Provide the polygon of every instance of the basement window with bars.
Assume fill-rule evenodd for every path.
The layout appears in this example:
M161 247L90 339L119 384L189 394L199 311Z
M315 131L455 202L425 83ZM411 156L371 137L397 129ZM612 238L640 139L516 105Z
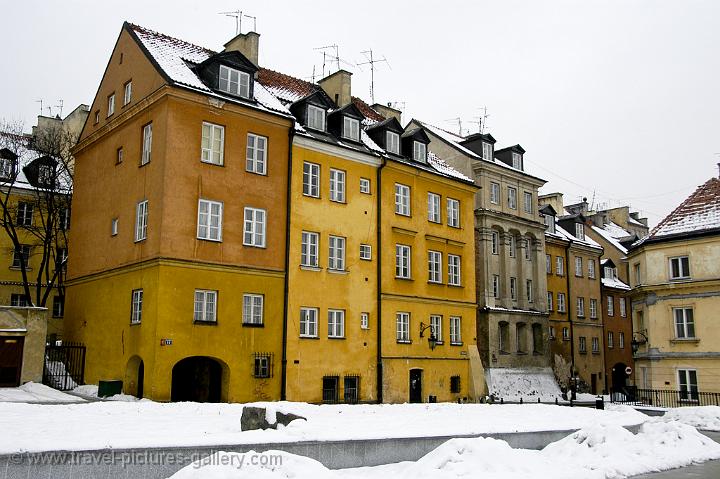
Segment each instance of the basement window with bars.
M256 378L273 378L273 353L255 353L253 359L253 376Z
M324 376L322 381L323 403L338 403L339 393L338 389L339 387L339 376Z
M348 375L343 378L344 380L343 399L345 403L354 404L358 403L359 397L360 375Z

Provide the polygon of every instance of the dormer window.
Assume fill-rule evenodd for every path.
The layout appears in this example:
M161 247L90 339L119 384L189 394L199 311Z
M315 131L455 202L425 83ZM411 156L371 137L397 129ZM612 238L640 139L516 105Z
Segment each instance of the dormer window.
M613 279L616 278L615 268L609 267L605 266L607 267L604 267L604 274L605 278L609 279Z
M39 165L38 170L38 183L45 186L52 185L53 181L53 168L48 165Z
M544 216L546 228L547 231L551 233L555 233L555 217L551 215L544 215Z
M11 179L14 175L14 161L9 158L0 158L0 178L7 179Z
M584 225L585 224L580 223L576 223L575 226L575 236L580 240L585 240Z
M312 105L308 105L307 110L307 127L311 128L316 130L325 131L325 117L326 111L319 107Z
M483 159L488 161L492 161L492 154L493 148L492 144L487 142L483 142L482 145L482 157Z
M418 141L413 141L413 159L416 161L423 162L427 161L427 157L426 144Z
M522 155L519 153L513 152L512 155L512 164L513 168L517 169L522 170Z
M398 155L400 154L400 136L398 133L391 131L386 131L386 150L391 153Z
M250 74L222 65L220 66L219 85L219 90L237 96L245 98L249 98L250 93Z
M345 138L356 141L359 141L359 121L353 117L343 116L343 131L342 136Z

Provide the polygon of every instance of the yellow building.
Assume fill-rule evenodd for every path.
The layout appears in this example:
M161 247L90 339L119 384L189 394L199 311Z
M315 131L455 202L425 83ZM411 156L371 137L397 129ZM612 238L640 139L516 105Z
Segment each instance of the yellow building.
M668 389L681 391L680 400L698 401L698 391L720 392L720 336L715 319L720 306L720 179L711 178L654 228L647 237L633 245L628 253L634 338L633 345L636 370L635 380L637 387L645 389Z

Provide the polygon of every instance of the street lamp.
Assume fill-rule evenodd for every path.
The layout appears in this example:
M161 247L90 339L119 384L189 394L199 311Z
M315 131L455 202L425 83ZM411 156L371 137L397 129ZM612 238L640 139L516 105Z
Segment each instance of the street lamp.
M633 332L633 336L631 342L631 346L633 354L636 354L638 351L641 344L646 344L649 340L647 335L641 331L636 331L638 332ZM640 335L642 337L640 340L636 339L636 335Z
M430 327L431 332L428 341L429 346L431 350L434 350L437 343L437 338L431 324L424 324L422 321L420 324L420 338L424 337L424 331Z

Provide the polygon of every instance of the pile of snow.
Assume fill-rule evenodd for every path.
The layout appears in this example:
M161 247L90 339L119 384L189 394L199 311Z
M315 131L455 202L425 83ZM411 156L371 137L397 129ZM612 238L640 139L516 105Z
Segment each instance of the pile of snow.
M124 394L119 394L107 397L100 398L98 394L99 385L84 385L82 386L78 386L73 389L73 393L90 398L96 399L100 399L114 401L138 401L139 399L133 396Z
M451 439L417 461L332 471L315 460L279 451L267 451L261 455L269 465L257 466L249 464L249 455L259 456L254 452L245 454L220 453L193 464L173 475L172 479L261 478L291 478L310 477L324 479L382 479L390 477L400 479L429 479L479 477L571 479L615 478L680 467L720 457L720 445L699 433L692 427L675 422L644 424L636 435L619 426L595 425L581 430L549 445L541 451L511 448L505 441L489 438Z
M715 431L720 431L720 407L716 406L701 406L697 407L685 407L670 409L661 419L668 420L678 421L695 427L699 429Z
M42 384L29 382L17 388L0 388L0 402L42 403L57 403L82 402L83 399L61 392Z
M45 362L45 366L46 370L49 374L47 379L51 386L54 388L62 390L71 390L78 386L67 370L66 365L60 361L50 360L46 355Z
M517 402L522 398L524 402L537 402L538 398L544 402L554 402L556 398L560 399L562 395L551 368L489 368L485 370L489 394L493 396L498 400L501 398L505 401Z
M305 403L278 402L248 404L252 406L273 408L275 412L292 413L305 417L308 421L295 421L277 430L241 430L242 404L160 403L149 401L120 402L102 401L82 404L48 406L0 402L0 454L28 451L73 450L112 448L186 446L236 444L261 444L306 441L321 441L436 436L455 436L505 432L554 430L576 430L593 424L634 425L647 421L647 416L627 406L610 411L537 404L511 405L461 404L456 403L379 405L312 405ZM72 434L67 434L67 424L73 424Z

